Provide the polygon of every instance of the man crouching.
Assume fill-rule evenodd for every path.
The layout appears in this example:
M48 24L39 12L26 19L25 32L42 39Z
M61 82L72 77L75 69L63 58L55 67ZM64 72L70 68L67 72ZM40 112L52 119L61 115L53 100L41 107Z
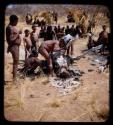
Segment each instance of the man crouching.
M32 50L32 52L25 61L24 68L21 70L24 71L26 73L28 73L33 74L35 69L39 66L41 66L41 61L37 58L38 56L38 54L36 50Z

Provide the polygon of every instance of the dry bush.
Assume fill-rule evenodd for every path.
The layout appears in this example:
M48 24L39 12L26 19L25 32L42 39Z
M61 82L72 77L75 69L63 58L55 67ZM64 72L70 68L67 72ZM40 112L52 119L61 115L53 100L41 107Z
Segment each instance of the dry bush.
M76 23L77 24L78 24L82 16L83 12L82 8L81 10L77 9L75 9L71 8L73 9L69 8L67 9L66 10L67 15L70 11L71 12Z
M104 120L107 120L109 116L109 110L107 106L103 104L104 105L100 105L100 106L95 104L93 110L94 108L94 111L97 117Z
M97 103L98 97L99 96L95 93L92 97L89 104L91 106L92 110L96 115L98 118L105 120L107 120L107 119L109 115L109 110L107 106L108 105L103 105L105 104L101 105Z
M70 120L69 121L69 122L73 122L78 121L83 117L89 113L87 112L85 112L80 115Z
M72 95L72 100L75 100L82 95L81 94L79 91L75 93Z
M57 99L59 98L54 97L52 98L48 100L47 100L46 104L47 102L47 106L51 107L56 108L61 106L61 100Z
M98 97L97 93L92 94L92 97L89 99L88 104L89 105L92 107L94 106L98 98Z
M37 15L40 17L44 17L45 21L46 19L47 24L51 24L52 22L52 18L51 14L47 11L48 12L42 11Z
M54 97L51 103L51 107L58 108L56 107L60 107L61 103L61 101L59 99L55 98Z

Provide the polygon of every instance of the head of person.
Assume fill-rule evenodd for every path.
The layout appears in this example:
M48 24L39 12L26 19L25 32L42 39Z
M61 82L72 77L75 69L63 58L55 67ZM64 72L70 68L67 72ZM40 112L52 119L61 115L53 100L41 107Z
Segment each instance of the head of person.
M58 29L60 29L60 25L58 25Z
M103 25L102 27L104 31L107 29L106 25Z
M52 26L48 26L47 28L47 32L51 32L52 30Z
M15 15L11 15L9 19L10 20L10 24L14 26L16 26L18 22L18 17Z
M30 32L27 28L24 32L25 34L25 36L29 36Z
M57 29L56 25L55 27L54 25L54 29Z
M68 24L66 28L69 29L69 25Z
M38 57L38 53L34 48L31 53L31 56L34 57Z
M69 13L70 16L72 14L70 10Z
M74 25L72 25L72 28L74 28Z
M65 43L63 38L61 38L59 42L59 44L60 48L61 48L65 47Z
M37 28L37 25L35 24L33 25L32 26L32 30L35 32Z

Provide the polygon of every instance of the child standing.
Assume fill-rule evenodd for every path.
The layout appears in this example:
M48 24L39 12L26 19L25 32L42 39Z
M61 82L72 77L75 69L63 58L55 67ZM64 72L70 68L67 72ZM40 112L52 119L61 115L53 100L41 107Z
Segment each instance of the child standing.
M29 54L30 56L31 50L31 48L32 44L30 38L30 32L27 28L24 32L25 33L25 37L23 38L25 50L25 61L27 58Z

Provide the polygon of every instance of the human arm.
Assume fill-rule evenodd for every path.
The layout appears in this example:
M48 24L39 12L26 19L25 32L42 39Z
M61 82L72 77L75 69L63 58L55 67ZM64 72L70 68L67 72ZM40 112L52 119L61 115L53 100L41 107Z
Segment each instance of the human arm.
M19 37L20 31L15 27L13 27L9 30L12 30L10 32L10 36L9 36L11 41L13 42L17 40L20 36Z

